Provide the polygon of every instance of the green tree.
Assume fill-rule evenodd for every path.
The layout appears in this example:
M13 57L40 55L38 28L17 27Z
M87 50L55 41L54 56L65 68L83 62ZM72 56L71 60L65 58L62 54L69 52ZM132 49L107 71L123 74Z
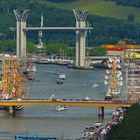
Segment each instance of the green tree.
M31 42L27 42L27 53L36 53L37 51L37 47L35 46L36 45Z
M0 41L0 53L11 53L16 54L16 41L14 40L3 40L5 41ZM37 49L35 45L33 43L29 42L27 42L27 53L35 53Z
M74 57L75 55L75 48L67 48L66 51L67 56L69 56Z
M46 45L47 49L47 52L50 54L55 54L59 55L60 53L64 51L65 52L66 52L67 46L65 43L58 42L56 41L57 42L52 42L48 43L47 47Z
M106 55L107 51L105 48L99 47L95 47L91 49L90 48L89 55L92 56L102 56Z
M14 40L3 40L5 41L0 41L0 53L7 53L5 52L12 53L16 53L16 41Z
M135 15L133 14L129 14L128 17L127 21L128 20L130 22L134 22L135 20Z
M112 127L112 129L108 132L110 133L107 133L105 140L139 140L140 136L140 132L139 134L140 128L140 120L139 122L140 114L140 105L135 105L137 104L133 105L132 106L130 109L128 109L124 116L124 118L121 123L120 123L116 126Z

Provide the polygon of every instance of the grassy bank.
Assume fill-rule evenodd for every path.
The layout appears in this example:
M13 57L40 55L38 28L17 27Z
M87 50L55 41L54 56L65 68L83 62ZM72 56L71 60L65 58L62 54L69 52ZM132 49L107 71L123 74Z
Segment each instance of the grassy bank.
M100 0L88 0L88 3L87 0L78 0L74 2L64 3L66 2L62 3L52 3L45 0L39 0L40 3L47 4L48 6L64 9L70 10L75 9L88 10L90 14L95 15L101 16L112 17L119 19L123 19L127 20L128 15L132 14L135 15L135 22L139 22L140 24L140 8L136 8L127 6L119 6L115 4L115 2Z

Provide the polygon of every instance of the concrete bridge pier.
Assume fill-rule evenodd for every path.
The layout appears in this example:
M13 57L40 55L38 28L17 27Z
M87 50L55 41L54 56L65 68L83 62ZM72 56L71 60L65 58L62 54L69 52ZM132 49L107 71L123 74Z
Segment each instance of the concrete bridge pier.
M104 107L102 106L98 108L98 115L103 117L104 115Z
M14 115L15 113L15 107L14 106L10 106L9 109L9 113L10 115Z
M23 14L22 12L21 14L18 10L14 10L14 13L16 17L17 22L16 33L17 31L16 36L17 43L16 48L17 52L16 54L18 58L26 57L26 32L23 31L24 28L26 28L26 23L28 10L24 10Z
M87 30L82 30L78 31L77 29L76 34L76 59L75 66L81 68L79 67L83 68L87 67L85 65L85 54L86 42ZM87 11L85 11L73 10L76 21L76 28L87 28L87 24L86 20L87 16Z

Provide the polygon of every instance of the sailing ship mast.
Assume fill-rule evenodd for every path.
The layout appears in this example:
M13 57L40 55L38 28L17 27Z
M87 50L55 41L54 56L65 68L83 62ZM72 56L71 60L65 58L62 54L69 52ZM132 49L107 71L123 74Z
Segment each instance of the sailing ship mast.
M105 75L105 79L107 79L103 82L108 85L108 90L106 94L106 97L110 97L115 98L113 97L118 97L120 93L120 86L124 85L123 84L122 79L122 73L120 69L121 68L120 63L120 59L118 57L114 56L111 58L109 58L108 63L108 67L111 69L107 70L106 69L107 75Z
M37 45L39 56L39 58L37 59L41 60L43 56L44 58L46 54L46 48L44 47L43 38L43 33L41 29L38 34L39 42L39 44ZM42 14L41 17L41 21L40 26L42 29L44 22L44 18Z
M11 55L3 55L2 62L2 81L0 87L1 94L1 98L6 99L15 99L22 98L24 96L25 92L25 90L23 84L26 80L26 79L23 75L22 77L22 72L20 64L17 59L17 58Z

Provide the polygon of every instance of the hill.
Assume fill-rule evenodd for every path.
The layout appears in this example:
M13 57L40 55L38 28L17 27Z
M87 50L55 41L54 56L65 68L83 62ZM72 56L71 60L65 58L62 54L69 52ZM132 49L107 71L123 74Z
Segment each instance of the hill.
M69 10L75 9L88 10L90 14L95 15L107 17L112 17L118 19L122 19L127 20L129 14L130 15L134 15L135 17L135 22L136 22L140 23L140 8L132 7L128 6L116 5L116 3L115 1L105 0L78 0L70 2L58 2L60 3L51 2L47 0L38 0L39 3L47 4L48 6L53 7Z
M6 40L13 39L15 36L15 32L13 32L11 27L15 27L16 25L16 19L13 12L13 9L18 9L22 12L25 8L29 10L29 15L27 21L27 26L29 27L33 27L40 26L40 17L43 12L44 18L44 27L55 26L61 27L66 26L75 26L75 19L72 10L68 10L52 7L50 2L43 0L13 0L15 1L7 0L1 0L0 3L0 18L2 22L0 22L0 40ZM89 14L87 18L87 19L93 28L92 32L88 34L87 42L88 46L89 47L98 46L104 44L115 44L121 39L127 39L127 42L131 40L137 44L140 44L140 25L134 22L130 22L109 17L106 17ZM67 44L68 46L72 46L75 47L75 32L50 32L46 31L48 32L43 32L43 38L45 43L58 41L56 42L63 42ZM38 43L38 32L28 32L27 37L27 39L31 39L34 43ZM69 1L70 2L64 3L58 3L58 5L55 3L56 6L60 5L69 3L70 5L69 6L74 3ZM85 1L81 0L81 6L83 5ZM94 0L94 2L98 2L100 1ZM93 2L90 0L88 0L88 2ZM105 1L101 1L99 2L104 2ZM80 7L80 2L79 5Z

